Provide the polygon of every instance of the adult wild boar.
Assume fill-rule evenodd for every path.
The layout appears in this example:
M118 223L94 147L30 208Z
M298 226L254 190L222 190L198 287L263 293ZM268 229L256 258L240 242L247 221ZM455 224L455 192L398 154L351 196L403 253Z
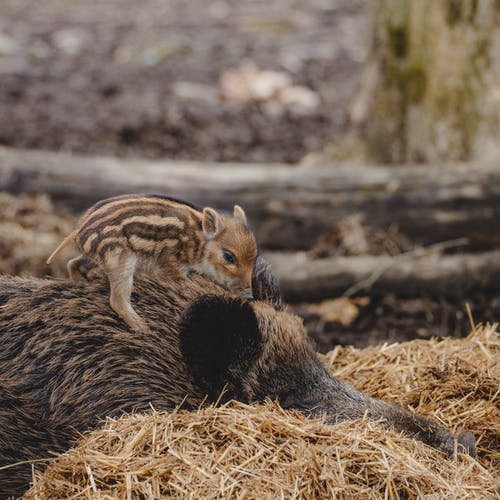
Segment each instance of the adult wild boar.
M208 401L215 401L225 387L224 399L234 398L245 402L260 401L268 397L278 400L283 407L300 409L312 415L325 415L331 423L367 415L449 453L457 446L471 455L475 454L474 438L467 430L456 437L433 422L393 405L367 396L343 384L327 373L310 344L300 319L260 301L249 301L234 296L201 277L194 276L190 279L172 278L169 283L137 278L132 299L138 312L147 321L151 333L134 332L109 308L107 284L99 280L90 283L2 277L0 283L0 466L47 457L53 452L66 450L75 438L76 432L91 428L104 416L151 408L168 409L182 403L187 408L197 408L208 395ZM0 494L20 494L29 484L32 469L28 464L0 470Z

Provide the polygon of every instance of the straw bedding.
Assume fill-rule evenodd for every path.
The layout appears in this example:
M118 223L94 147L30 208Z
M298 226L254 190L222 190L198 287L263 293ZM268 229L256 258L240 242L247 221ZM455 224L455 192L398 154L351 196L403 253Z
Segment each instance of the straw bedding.
M323 357L324 364L337 376L369 394L406 405L456 431L467 427L478 439L479 460L474 460L467 456L458 461L447 458L441 452L368 421L358 421L329 426L317 420L310 420L295 412L286 412L274 403L250 406L234 403L218 408L210 407L194 412L175 411L169 414L153 411L147 415L127 415L115 420L108 420L103 427L83 436L76 447L52 462L43 474L35 473L35 486L27 493L26 498L161 498L168 496L183 498L353 498L494 498L500 495L500 407L500 336L493 327L477 327L468 338L410 342L358 350L339 347Z
M56 212L48 196L44 195L20 195L14 196L4 192L0 192L0 273L25 276L35 276L42 277L48 274L61 277L66 275L65 258L76 253L67 250L64 256L49 267L45 263L48 256L68 233L73 230L74 222L73 217Z

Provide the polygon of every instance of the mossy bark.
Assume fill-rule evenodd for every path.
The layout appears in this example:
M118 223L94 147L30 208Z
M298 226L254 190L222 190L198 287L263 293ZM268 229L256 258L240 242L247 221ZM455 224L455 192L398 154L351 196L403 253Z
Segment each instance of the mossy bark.
M500 159L500 0L377 0L375 5L372 56L369 65L377 67L377 77L371 84L368 109L352 121L362 126L370 156L379 161L389 162L488 159Z

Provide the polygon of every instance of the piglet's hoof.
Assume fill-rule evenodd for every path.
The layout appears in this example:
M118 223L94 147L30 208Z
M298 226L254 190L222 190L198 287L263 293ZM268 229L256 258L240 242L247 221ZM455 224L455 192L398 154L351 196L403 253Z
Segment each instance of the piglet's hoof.
M458 448L457 452L467 454L476 459L477 455L475 440L473 435L470 431L464 430L458 434L457 438Z

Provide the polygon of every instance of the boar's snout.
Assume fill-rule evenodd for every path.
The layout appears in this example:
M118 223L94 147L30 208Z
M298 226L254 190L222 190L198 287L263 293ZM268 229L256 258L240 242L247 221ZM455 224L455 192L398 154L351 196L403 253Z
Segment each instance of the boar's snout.
M451 456L456 456L457 453L464 453L473 457L477 456L474 436L470 432L465 430L456 436L433 421L409 411L399 406L370 397L339 381L316 365L315 376L307 380L308 377L303 375L302 379L308 391L298 390L295 384L295 390L278 397L282 408L297 410L309 416L323 418L327 424L335 424L348 420L367 418L380 421L384 425L409 436L417 438L428 444L441 450Z

